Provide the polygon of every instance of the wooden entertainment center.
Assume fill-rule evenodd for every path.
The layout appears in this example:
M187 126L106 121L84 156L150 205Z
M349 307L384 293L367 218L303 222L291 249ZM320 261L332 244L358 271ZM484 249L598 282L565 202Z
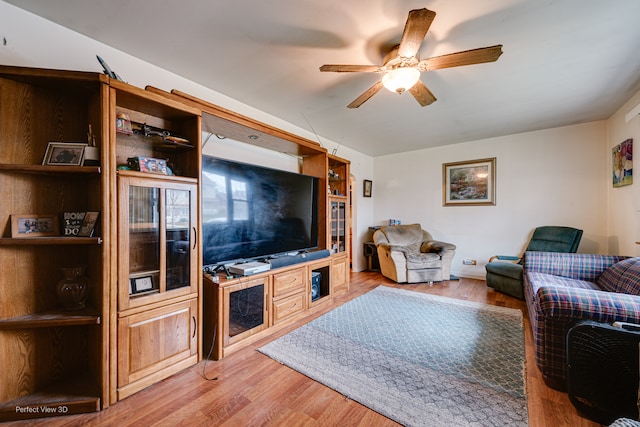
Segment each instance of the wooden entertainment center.
M214 277L204 272L203 291L203 357L222 358L289 323L311 312L320 305L331 301L333 296L349 290L350 247L349 219L350 215L349 161L330 154L319 144L238 114L174 89L167 97L186 102L202 111L202 128L204 132L226 136L239 141L301 158L300 173L319 178L318 207L319 211L318 232L318 250L329 250L329 256L321 260L302 262L289 266L277 268L265 273L239 278ZM259 320L249 326L234 331L230 316L230 302L235 293L252 296L260 295L261 300ZM311 299L311 284L313 273L321 273L323 284L320 298L316 300ZM253 294L248 289L261 289ZM161 92L153 87L146 89Z
M0 293L3 302L0 306L0 362L4 368L0 383L0 422L98 411L201 360L211 353L217 360L317 308L349 289L349 161L331 155L319 144L256 121L181 92L135 87L97 73L0 66L0 186L1 192L0 221L4 226L0 240ZM213 134L298 157L302 174L318 177L322 191L318 191L318 250L329 252L326 257L296 263L251 276L217 280L202 271L201 183L202 135ZM99 212L95 232L87 237L55 235L32 237L12 226L19 216L56 218L66 212ZM89 286L85 309L70 311L62 308L56 297L56 283L62 279L61 267L84 265ZM83 143L98 154L95 163L59 164L42 160L52 143ZM144 172L132 159L143 162L148 158L168 160L159 166L163 173ZM313 283L319 283L319 297L312 296Z
M238 140L261 147L296 156L301 159L301 173L319 178L318 207L319 211L318 232L318 250L328 250L328 257L305 262L303 257L292 265L276 268L267 272L245 277L227 278L204 273L203 294L203 357L222 358L289 323L311 312L322 304L330 302L334 296L349 290L349 219L350 212L349 161L327 153L326 149L311 141L255 121L177 91L172 91L172 95L188 100L202 109L203 131L217 134L232 135ZM257 321L234 330L231 306L232 299L249 296L260 301ZM312 281L314 274L321 277L320 294L317 299L312 298ZM259 136L255 139L247 138L249 134ZM252 293L250 289L260 289Z

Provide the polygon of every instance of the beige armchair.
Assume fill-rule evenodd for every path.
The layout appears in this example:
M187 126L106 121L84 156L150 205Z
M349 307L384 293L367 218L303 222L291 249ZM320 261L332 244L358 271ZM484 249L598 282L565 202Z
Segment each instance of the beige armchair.
M420 224L411 224L409 225L383 226L374 233L373 237L378 253L381 272L386 277L400 283L420 283L425 282L430 283L450 279L450 270L452 259L455 253L456 246L452 244L434 240L429 232L422 229Z

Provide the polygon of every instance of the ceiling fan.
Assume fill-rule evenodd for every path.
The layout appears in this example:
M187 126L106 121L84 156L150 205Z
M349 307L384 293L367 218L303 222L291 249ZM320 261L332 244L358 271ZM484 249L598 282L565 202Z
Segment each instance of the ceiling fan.
M437 100L430 91L420 80L420 72L453 67L496 61L502 53L502 45L480 48L419 60L418 51L436 14L427 8L410 10L403 32L400 44L387 53L383 60L383 65L342 65L328 64L320 67L321 72L364 72L383 73L382 78L347 106L350 108L357 108L374 95L384 87L393 92L401 94L408 90L422 107L428 105Z

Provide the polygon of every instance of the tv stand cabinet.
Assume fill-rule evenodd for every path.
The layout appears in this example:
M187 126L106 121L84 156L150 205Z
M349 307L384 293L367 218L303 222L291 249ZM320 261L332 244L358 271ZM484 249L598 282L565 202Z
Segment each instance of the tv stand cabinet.
M250 276L229 279L204 273L203 304L203 353L217 361L250 344L315 311L325 304L331 302L333 297L347 290L346 263L344 258L329 257L275 269ZM315 273L320 273L320 290L318 299L312 300L312 277Z

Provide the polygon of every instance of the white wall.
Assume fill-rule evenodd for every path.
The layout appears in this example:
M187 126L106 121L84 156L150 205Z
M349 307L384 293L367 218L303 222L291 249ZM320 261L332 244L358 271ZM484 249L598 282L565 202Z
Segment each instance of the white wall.
M318 137L309 130L303 129L193 82L32 14L0 0L0 40L6 40L6 44L0 42L0 64L7 65L98 72L103 72L96 58L97 53L128 83L142 88L149 85L165 90L177 89L251 118L316 142ZM209 154L289 170L295 170L296 161L272 152L268 153L247 145L244 150L233 144L210 140L205 152ZM352 162L352 172L359 184L356 189L361 189L363 179L372 179L373 161L371 157L321 138L320 142L329 151ZM372 207L371 199L361 198L361 192L353 196L356 205L353 235L357 238L366 234L367 228L371 223ZM364 269L365 264L360 243L354 243L354 270L359 271Z
M637 174L632 185L614 188L611 183L611 165L609 167L608 187L609 197L608 203L609 211L609 252L636 256L640 256L640 246L634 242L640 242L640 179ZM634 150L640 142L640 115L636 116L627 123L624 118L628 112L640 104L640 90L608 120L608 142L605 156L609 157L609 166L611 164L612 148L627 139L634 139ZM634 172L640 169L640 158L636 154L634 161Z
M585 124L500 137L436 148L374 158L374 223L384 225L390 218L399 219L404 223L420 223L437 239L457 244L457 249L451 273L464 277L485 278L484 266L492 255L520 255L527 243L534 228L543 225L565 225L583 229L585 233L578 252L591 253L607 253L607 194L608 164L605 158L606 122L595 122ZM462 206L444 207L442 197L442 163L496 157L496 206ZM461 261L467 257L478 261L477 266L464 266Z
M207 141L202 150L203 154L262 166L293 172L299 172L298 158L293 156L267 149L247 144L229 139L219 139L214 135L203 133L203 143Z

